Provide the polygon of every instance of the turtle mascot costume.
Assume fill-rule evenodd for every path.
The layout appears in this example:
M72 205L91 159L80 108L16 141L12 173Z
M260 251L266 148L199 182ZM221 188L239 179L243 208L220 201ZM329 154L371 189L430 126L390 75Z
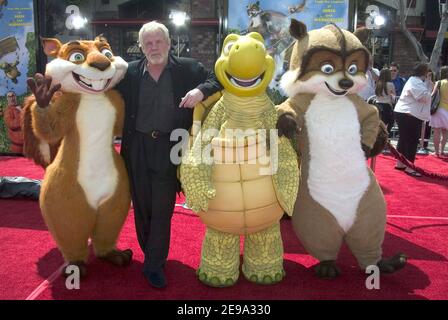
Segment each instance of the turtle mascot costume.
M222 53L215 65L215 72L224 89L223 95L217 103L211 108L203 121L200 134L196 137L192 147L183 160L180 171L181 180L188 206L198 214L207 227L202 249L201 263L197 273L200 281L212 287L225 287L234 285L239 278L240 246L240 235L245 236L242 272L249 281L261 284L272 284L281 281L285 274L283 267L283 247L279 221L284 213L292 214L298 188L299 169L296 153L287 137L278 137L275 127L278 118L276 109L266 94L266 89L272 78L275 67L273 59L267 54L262 36L253 32L245 36L229 34L224 41Z

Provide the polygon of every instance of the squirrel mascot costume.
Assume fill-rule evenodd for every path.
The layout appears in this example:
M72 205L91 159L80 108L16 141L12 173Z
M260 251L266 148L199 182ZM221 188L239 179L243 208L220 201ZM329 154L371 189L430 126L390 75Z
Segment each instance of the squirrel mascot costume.
M284 277L283 260L283 247L279 221L285 211L292 214L298 187L299 172L296 153L290 141L284 137L279 138L275 129L278 117L276 109L266 94L266 89L273 76L274 68L274 60L267 54L264 44L264 40L260 34L253 32L245 36L229 34L224 41L222 53L215 65L215 74L225 89L221 98L209 111L202 125L202 130L195 140L192 148L187 154L181 166L180 175L188 207L198 213L201 219L207 226L198 273L199 280L210 286L217 287L231 286L237 282L239 276L240 254L240 235L245 236L243 274L251 283L270 284L281 281ZM271 139L270 149L267 148L266 135ZM203 156L208 151L212 154L210 160Z
M81 278L86 275L86 262L89 254L88 241L90 237L97 257L118 266L123 266L130 263L132 256L132 250L119 251L115 247L118 236L126 218L130 204L130 195L128 179L123 161L114 148L113 141L114 136L121 135L124 112L124 103L118 92L110 89L122 79L127 69L127 63L119 57L114 56L108 43L104 38L98 37L93 41L71 41L63 45L56 39L41 39L46 54L54 59L46 66L46 76L36 75L36 81L29 79L28 84L35 97L28 98L24 126L30 136L29 124L31 119L32 130L40 147L29 146L27 156L47 167L41 189L40 206L44 219L64 258L69 265L79 266ZM53 146L60 143L59 149L54 159L51 158L49 145Z
M391 273L402 268L406 262L406 257L400 253L389 259L382 258L382 243L384 238L386 221L386 205L384 197L374 175L366 163L366 158L373 155L371 151L377 139L380 123L377 109L360 98L357 93L366 83L365 73L368 66L370 54L355 35L334 25L330 25L308 32L305 24L293 19L290 26L290 34L296 39L290 61L290 69L282 78L281 85L289 97L279 108L280 114L278 124L280 133L291 137L298 131L298 147L301 158L301 174L299 190L292 218L293 229L308 252L320 261L315 270L320 278L335 278L340 272L335 262L342 243L346 243L356 258L360 267L364 269L371 265L377 265L382 273Z

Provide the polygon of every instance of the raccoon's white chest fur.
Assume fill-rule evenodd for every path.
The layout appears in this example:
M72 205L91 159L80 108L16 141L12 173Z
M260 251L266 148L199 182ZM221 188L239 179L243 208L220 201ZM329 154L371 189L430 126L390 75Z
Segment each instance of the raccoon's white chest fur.
M309 170L308 185L311 197L329 211L336 219L344 231L348 231L355 221L358 205L370 182L366 161L361 146L360 126L357 112L355 107L351 101L345 97L334 99L321 95L316 95L312 101L305 115L305 119L309 137Z
M114 164L112 147L113 139L113 130L116 119L116 111L108 98L104 95L82 95L76 117L76 121L79 132L80 140L80 156L78 172L78 181L85 193L87 201L92 208L96 209L104 202L113 195L116 189L118 180L118 172Z

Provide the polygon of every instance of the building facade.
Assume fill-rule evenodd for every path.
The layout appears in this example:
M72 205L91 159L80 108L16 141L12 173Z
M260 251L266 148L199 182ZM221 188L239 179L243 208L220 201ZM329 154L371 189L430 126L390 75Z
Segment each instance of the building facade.
M400 71L402 75L408 76L412 70L413 66L419 59L412 44L400 30L400 17L398 4L399 0L354 0L354 14L358 19L354 23L357 27L366 26L365 22L369 14L368 11L369 6L377 6L381 15L385 17L386 21L385 25L379 29L373 31L373 40L366 45L374 55L375 65L379 68L386 66L393 61L397 62L400 66ZM437 35L441 18L440 13L441 7L439 6L445 0L404 0L405 7L405 16L407 29L411 32L421 44L426 56L430 58ZM446 65L448 62L448 47L446 42L441 53L440 63Z
M171 32L173 53L182 56L189 56L199 59L207 68L212 68L220 50L220 46L227 30L226 22L228 5L231 0L62 0L35 0L38 12L39 34L48 37L56 37L63 41L79 38L92 38L102 33L109 41L117 54L129 61L139 58L141 54L138 44L138 31L142 24L151 20L157 20L166 24ZM371 37L365 45L370 49L374 57L375 65L380 68L394 61L398 62L404 75L408 75L418 58L412 45L399 29L399 13L397 0L345 0L349 5L347 21L348 29L365 26L373 6L377 7L380 14L385 17L385 25L373 31ZM421 43L427 56L430 56L440 23L439 0L406 0L406 19L408 28ZM189 18L184 26L176 28L169 16L174 11L186 12ZM87 20L86 25L78 30L68 28L70 16L78 13ZM445 44L442 55L441 61L446 64L448 50ZM313 1L297 0L297 5L310 6ZM241 2L241 11L246 12L248 4ZM259 7L271 0L262 0L258 2ZM45 57L41 56L41 69L45 64ZM250 4L256 7L257 1L253 0ZM292 1L284 1L284 7ZM78 8L80 12L74 12L72 8ZM278 1L279 8L282 7L282 1ZM336 0L325 0L330 3Z
M121 56L129 62L143 56L138 46L138 32L142 24L154 20L162 22L169 28L172 41L172 49L174 54L181 56L189 56L199 59L208 67L212 67L217 56L220 30L219 25L219 18L222 14L221 10L223 0L159 0L155 1L136 0L36 0L38 16L39 34L45 37L56 37L63 42L75 39L91 39L98 35L103 34L109 41L116 54ZM175 11L186 12L188 17L184 25L179 27L174 25L170 16ZM78 29L70 28L71 24L70 18L74 16L81 16L87 23ZM45 57L41 56L42 62L41 69L45 64Z

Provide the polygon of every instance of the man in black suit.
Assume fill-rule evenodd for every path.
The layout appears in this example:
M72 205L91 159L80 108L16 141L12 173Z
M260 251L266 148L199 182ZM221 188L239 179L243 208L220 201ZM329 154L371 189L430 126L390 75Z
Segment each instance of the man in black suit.
M178 141L170 141L170 134L178 128L189 130L192 124L193 107L198 103L222 88L212 72L207 72L202 64L193 59L177 58L170 54L170 41L168 29L162 24L153 21L144 25L139 32L139 43L145 57L139 61L131 62L126 75L117 88L124 98L126 107L121 153L125 161L130 179L135 218L135 223L138 240L145 257L143 272L150 284L158 289L166 286L164 268L169 249L171 220L175 205L176 193L180 188L176 173L178 167L170 158L171 149Z

